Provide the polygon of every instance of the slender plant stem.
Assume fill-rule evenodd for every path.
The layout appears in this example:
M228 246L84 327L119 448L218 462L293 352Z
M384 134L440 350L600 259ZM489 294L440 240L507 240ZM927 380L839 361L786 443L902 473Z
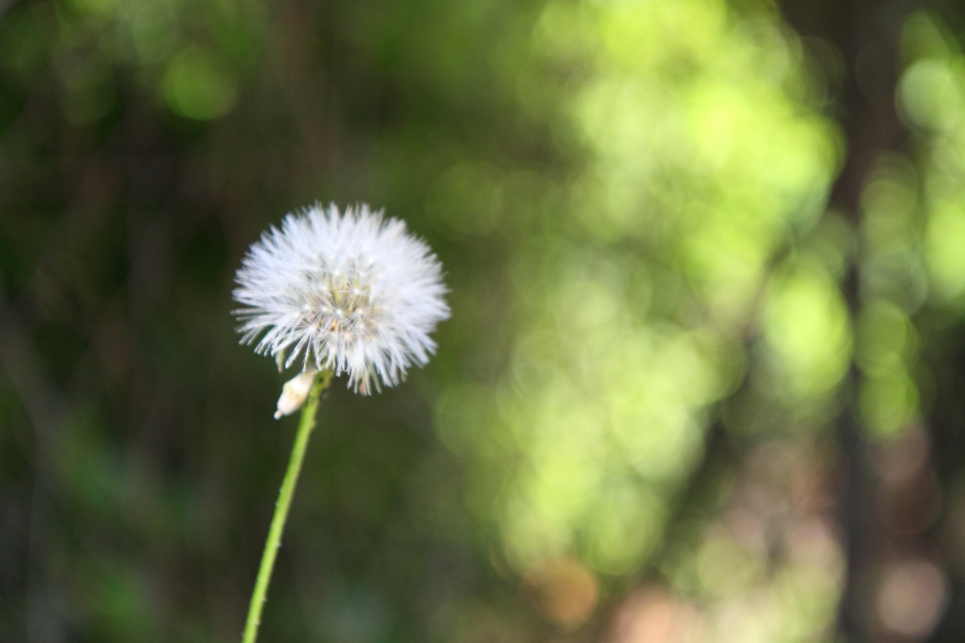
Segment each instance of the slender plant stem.
M332 371L326 370L316 374L310 393L302 409L300 422L297 431L288 466L279 494L266 542L249 608L243 639L243 643L255 643L268 587L291 503L310 435L315 426L316 412L322 392L327 388L332 378Z

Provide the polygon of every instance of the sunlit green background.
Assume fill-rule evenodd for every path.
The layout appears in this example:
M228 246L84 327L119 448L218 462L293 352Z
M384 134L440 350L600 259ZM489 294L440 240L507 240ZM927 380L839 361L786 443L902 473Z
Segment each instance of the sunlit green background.
M0 0L0 643L237 641L296 421L271 419L284 374L237 342L230 293L245 248L287 212L317 201L382 207L431 244L444 264L453 316L437 330L438 355L402 385L372 397L354 396L339 380L323 405L265 611L263 641L483 643L764 643L962 640L965 632L965 96L964 16L951 4L787 2L798 24L835 7L875 6L891 37L847 51L853 20L829 18L841 38L804 32L785 18L787 7L765 0L407 0ZM893 115L900 138L881 142L857 108L859 95ZM882 95L866 89L881 73L897 78ZM857 200L835 198L851 181Z

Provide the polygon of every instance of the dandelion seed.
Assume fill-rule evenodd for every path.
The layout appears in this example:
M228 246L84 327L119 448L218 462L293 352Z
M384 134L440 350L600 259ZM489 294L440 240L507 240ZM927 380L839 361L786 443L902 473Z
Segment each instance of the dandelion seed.
M287 368L300 360L303 371L330 369L336 374L347 373L349 386L364 394L400 382L411 364L425 365L436 345L429 335L449 314L439 261L423 241L409 234L403 221L383 218L381 211L372 213L365 204L341 214L334 204L325 209L317 205L285 217L280 228L272 227L250 248L236 276L235 299L245 307L234 312L241 322L242 343L254 344L256 352L273 356Z

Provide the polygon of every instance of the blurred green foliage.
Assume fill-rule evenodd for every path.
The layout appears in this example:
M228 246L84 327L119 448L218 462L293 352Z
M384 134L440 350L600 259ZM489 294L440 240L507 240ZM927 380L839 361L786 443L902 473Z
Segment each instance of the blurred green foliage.
M834 44L795 33L767 0L573 0L376 3L179 0L0 0L0 641L228 641L237 638L294 426L270 419L284 375L235 341L231 279L247 246L284 213L317 200L383 206L430 242L446 267L453 317L438 330L439 355L405 384L373 398L357 398L337 385L325 401L266 608L263 639L371 643L401 640L454 641L773 642L832 641L849 562L835 508L843 476L836 423L854 415L874 452L886 499L889 480L931 480L928 422L959 389L959 332L965 312L965 60L954 32L935 13L915 12L900 29L901 76L894 96L910 142L876 158L861 190L861 213L842 212L828 202L852 143L834 117L844 68ZM881 563L867 606L870 630L921 638L930 633L964 568L944 563L965 551L963 495L947 502L901 534L939 533L944 558L910 567ZM938 580L918 603L887 588L912 586L935 568ZM879 606L911 604L904 619Z

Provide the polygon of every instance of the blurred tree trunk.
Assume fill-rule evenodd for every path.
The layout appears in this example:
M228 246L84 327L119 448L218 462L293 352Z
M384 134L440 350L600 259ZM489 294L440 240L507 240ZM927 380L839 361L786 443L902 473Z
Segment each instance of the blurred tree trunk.
M821 39L831 44L840 54L844 73L839 85L831 88L834 114L844 128L847 148L845 164L832 189L829 206L844 213L857 231L861 221L861 193L870 168L879 156L890 151L899 152L905 147L907 134L897 115L894 99L899 70L899 37L903 22L914 7L914 2L899 0L782 0L781 5L787 22L803 36ZM839 610L838 632L851 643L873 641L872 588L868 585L869 573L883 546L881 518L875 511L876 481L872 470L869 444L856 420L854 397L860 375L852 363L847 384L851 400L837 420L844 488L840 492L839 519L845 540L847 561L846 582ZM843 286L853 318L860 308L859 274L859 257L853 257Z

